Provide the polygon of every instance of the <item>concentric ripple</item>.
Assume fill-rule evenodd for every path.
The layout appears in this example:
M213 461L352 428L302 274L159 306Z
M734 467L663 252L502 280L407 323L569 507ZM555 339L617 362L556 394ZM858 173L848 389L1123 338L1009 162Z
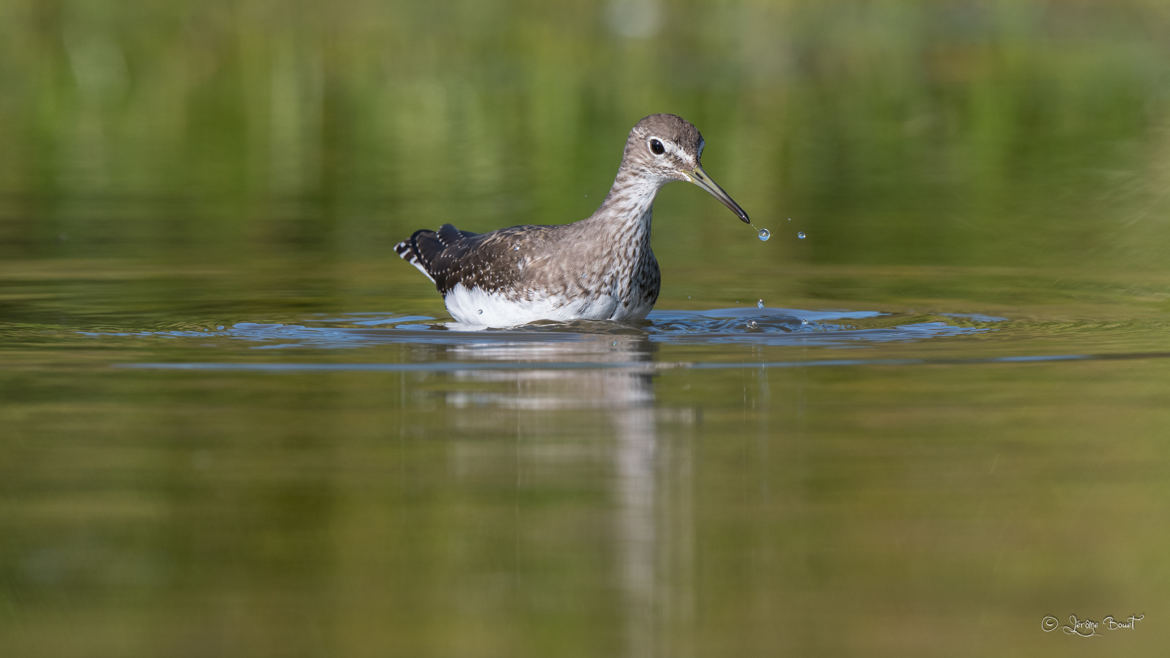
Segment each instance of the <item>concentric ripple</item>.
M682 344L748 343L762 345L845 346L872 343L916 341L992 331L1002 318L972 315L909 316L866 311L815 311L795 309L738 308L700 311L656 311L638 326L601 322L543 323L512 329L483 329L439 322L430 317L369 314L350 314L338 316L311 316L298 323L244 322L204 329L164 329L155 331L85 332L91 336L127 336L170 339L215 339L247 342L257 349L293 349L298 348L339 349L369 347L389 343L429 343L452 344L543 341L550 342L571 341L596 335L638 335L651 342Z

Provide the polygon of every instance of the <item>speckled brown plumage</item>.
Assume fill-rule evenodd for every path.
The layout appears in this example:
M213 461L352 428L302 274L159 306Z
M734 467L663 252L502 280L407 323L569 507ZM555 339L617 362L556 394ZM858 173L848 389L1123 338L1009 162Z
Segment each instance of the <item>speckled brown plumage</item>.
M747 223L747 214L701 170L700 157L705 142L695 126L675 115L659 114L644 118L631 130L613 186L597 211L587 218L567 225L525 225L476 234L445 224L436 231L420 230L394 248L399 255L432 279L454 317L461 322L491 326L513 326L541 319L562 320L584 319L633 320L644 318L659 297L660 271L650 246L652 204L658 189L671 180L687 180L705 188Z

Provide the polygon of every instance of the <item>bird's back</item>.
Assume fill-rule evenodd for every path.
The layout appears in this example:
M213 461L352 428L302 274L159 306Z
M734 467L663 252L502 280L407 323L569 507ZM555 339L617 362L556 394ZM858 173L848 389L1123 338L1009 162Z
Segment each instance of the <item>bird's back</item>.
M601 248L605 241L580 239L599 228L580 221L574 224L553 226L529 225L512 227L480 234L460 230L447 223L437 231L421 230L394 247L397 254L431 278L453 316L460 321L491 326L510 326L540 320L630 320L643 318L657 299L659 280L657 263L647 244L644 249Z
M444 224L438 231L418 230L408 239L394 246L398 255L412 264L432 280L441 294L446 295L459 284L492 292L501 292L512 288L523 287L523 280L532 276L531 270L525 275L525 267L535 253L544 252L555 239L554 231L565 227L525 225L506 228L480 234L460 230L450 224Z

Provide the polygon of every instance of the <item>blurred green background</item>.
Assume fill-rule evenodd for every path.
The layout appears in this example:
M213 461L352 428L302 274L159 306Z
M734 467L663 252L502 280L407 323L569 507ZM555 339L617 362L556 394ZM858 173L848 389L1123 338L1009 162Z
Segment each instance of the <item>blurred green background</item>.
M588 215L603 197L617 165L624 134L641 115L664 110L684 115L705 131L709 171L766 227L793 216L814 239L799 249L776 247L775 257L816 263L1034 265L1163 268L1170 169L1170 5L1160 0L948 2L668 2L625 0L591 3L497 2L132 2L7 0L0 7L0 236L9 254L26 247L59 249L62 236L84 245L121 244L152 251L197 244L204 259L301 249L328 260L382 257L404 232L453 220L474 231L525 222L562 223ZM696 259L707 247L725 255L742 250L745 231L688 192L671 190L660 204L657 248L666 268Z

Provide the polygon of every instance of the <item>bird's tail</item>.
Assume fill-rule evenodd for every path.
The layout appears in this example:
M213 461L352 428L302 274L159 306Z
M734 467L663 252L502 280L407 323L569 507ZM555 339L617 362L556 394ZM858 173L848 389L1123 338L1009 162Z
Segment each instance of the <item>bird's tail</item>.
M398 255L416 268L434 283L434 278L429 271L429 267L434 255L444 248L438 239L434 230L417 230L411 237L395 245L394 250Z
M449 247L461 243L464 239L476 236L473 232L460 230L450 224L444 224L436 231L423 229L415 232L410 238L399 243L394 248L395 252L402 258L417 268L433 282L435 281L432 265L438 255Z

